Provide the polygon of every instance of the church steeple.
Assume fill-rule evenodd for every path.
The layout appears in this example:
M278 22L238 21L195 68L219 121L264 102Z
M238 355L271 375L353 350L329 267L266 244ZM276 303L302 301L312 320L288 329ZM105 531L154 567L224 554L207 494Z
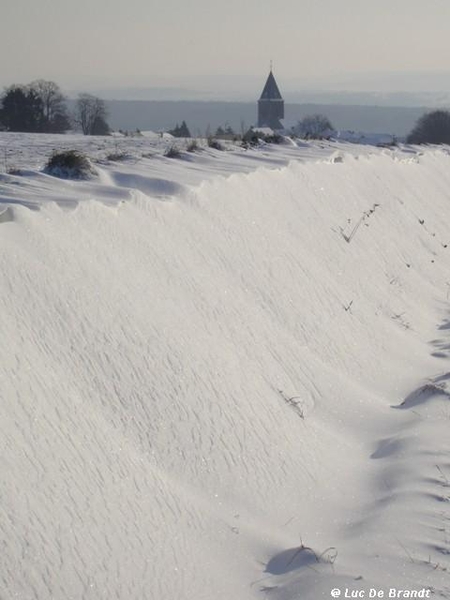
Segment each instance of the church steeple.
M269 127L276 130L282 129L283 127L279 120L284 118L284 102L275 79L271 68L266 82L258 102L258 127Z
M260 100L266 99L267 100L283 100L277 84L273 75L272 69L270 72L262 92L261 95Z

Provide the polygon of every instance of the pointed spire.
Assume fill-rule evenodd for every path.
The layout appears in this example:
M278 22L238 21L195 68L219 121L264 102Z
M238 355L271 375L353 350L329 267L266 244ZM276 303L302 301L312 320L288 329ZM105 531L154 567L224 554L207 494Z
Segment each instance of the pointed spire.
M282 97L274 77L271 69L265 85L261 95L260 100L282 100ZM271 62L271 68L272 66L272 60Z

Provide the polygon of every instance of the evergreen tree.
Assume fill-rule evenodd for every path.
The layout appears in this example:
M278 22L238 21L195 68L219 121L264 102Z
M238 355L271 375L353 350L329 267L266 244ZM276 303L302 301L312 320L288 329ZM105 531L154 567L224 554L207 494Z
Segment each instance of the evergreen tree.
M39 132L43 130L43 105L41 99L34 89L25 86L14 85L6 89L1 99L2 108L1 111L1 121L8 131L34 132Z
M58 133L69 129L70 125L66 107L66 101L55 82L39 80L27 85L13 85L5 89L1 100L0 119L4 127L11 131L38 132L49 132Z
M190 138L191 136L190 132L185 121L183 119L181 126L180 125L179 137Z
M190 131L189 130L185 121L183 120L181 125L180 127L177 123L174 129L171 130L167 133L169 133L175 137L182 137L187 138L191 137Z

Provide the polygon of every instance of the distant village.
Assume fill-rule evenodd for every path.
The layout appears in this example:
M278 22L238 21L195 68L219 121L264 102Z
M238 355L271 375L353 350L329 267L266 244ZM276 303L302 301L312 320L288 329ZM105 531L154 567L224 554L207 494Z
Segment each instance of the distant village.
M257 104L257 122L248 128L242 119L240 130L234 129L226 122L213 130L208 126L206 132L195 131L193 136L186 119L172 128L166 127L151 129L162 136L168 134L176 138L206 138L210 146L220 148L220 140L240 141L244 146L261 142L281 143L286 136L304 139L325 139L383 146L395 145L398 141L414 143L450 143L450 113L445 110L435 110L418 117L415 127L408 134L400 138L392 133L376 132L363 132L336 128L327 115L320 112L313 112L295 120L285 120L285 103L271 67ZM114 133L127 136L141 134L139 127L130 132L119 128L114 132L109 123L110 109L116 101L108 102L91 94L81 93L74 101L67 98L55 82L43 80L37 80L27 84L14 84L6 88L0 98L0 130L12 132L43 133L62 133L79 131L86 135L107 135ZM188 112L188 101L172 102L181 113ZM133 115L133 121L148 120L142 113ZM228 108L224 102L220 113L226 116ZM127 101L133 110L137 105L135 101ZM143 102L144 108L150 104Z
M261 94L257 102L257 123L248 128L243 127L238 133L227 124L218 127L214 133L207 131L205 136L209 139L240 141L249 144L257 144L260 140L279 144L284 136L297 137L308 140L313 139L336 139L350 142L383 146L395 145L398 140L394 134L382 133L365 133L348 130L336 130L326 115L320 114L312 114L297 120L290 122L285 119L284 100L271 68ZM184 138L192 136L186 121L182 121L181 125L167 131L171 136ZM161 130L161 135L166 132Z
M318 114L308 116L294 123L290 124L284 122L284 101L271 68L268 77L258 102L258 118L257 127L251 129L255 135L262 133L269 136L274 134L293 135L306 139L324 139L337 138L341 140L382 145L391 145L396 143L395 135L383 134L364 134L351 131L336 131L326 116Z

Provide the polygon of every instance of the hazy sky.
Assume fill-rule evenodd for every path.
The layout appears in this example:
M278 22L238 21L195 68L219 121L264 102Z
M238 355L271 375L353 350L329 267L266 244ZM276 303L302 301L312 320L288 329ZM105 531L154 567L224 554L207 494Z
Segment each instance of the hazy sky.
M426 89L427 73L440 85L436 72L445 71L448 80L450 69L450 0L236 0L0 0L0 85L28 82L37 78L53 79L66 90L130 86L137 87L165 86L207 90L251 91L255 86L260 91L272 58L276 77L282 88L326 87L361 89L378 89L383 86L401 90L409 85L405 80L405 73L416 77L416 86ZM450 89L450 81L442 79L442 89Z

